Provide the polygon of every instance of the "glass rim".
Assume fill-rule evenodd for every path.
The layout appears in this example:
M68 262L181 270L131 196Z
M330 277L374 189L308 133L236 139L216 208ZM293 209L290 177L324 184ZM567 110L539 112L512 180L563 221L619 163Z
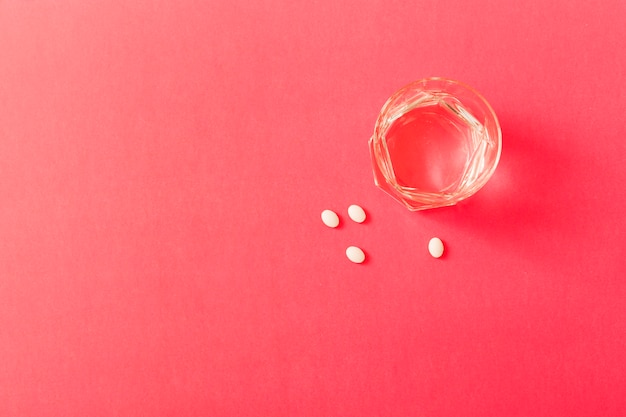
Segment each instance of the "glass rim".
M387 183L402 200L410 200L424 208L452 205L473 195L483 187L493 175L500 161L502 150L502 133L500 123L493 108L481 93L466 83L454 79L443 77L426 77L409 83L395 91L386 101L379 112L376 122L373 136L370 140L370 146L378 168ZM390 113L404 94L413 91L431 92L432 91L447 92L463 104L462 94L450 92L446 85L459 88L470 97L474 98L479 107L483 107L484 114L490 125L484 127L489 131L495 150L490 166L481 174L476 186L451 194L445 192L439 193L422 192L416 188L399 184L397 180L384 138L393 121L412 109L405 104L399 111L397 115ZM411 210L420 210L406 201L401 201Z

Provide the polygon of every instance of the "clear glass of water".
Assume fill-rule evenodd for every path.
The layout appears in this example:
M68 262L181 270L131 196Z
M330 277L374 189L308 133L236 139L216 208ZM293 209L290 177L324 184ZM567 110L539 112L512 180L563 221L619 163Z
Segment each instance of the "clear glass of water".
M484 98L472 88L459 82L442 78L428 78L408 84L391 96L384 105L376 122L374 134L369 142L376 185L412 211L452 205L472 195L482 188L493 174L500 158L502 145L501 130L494 111Z

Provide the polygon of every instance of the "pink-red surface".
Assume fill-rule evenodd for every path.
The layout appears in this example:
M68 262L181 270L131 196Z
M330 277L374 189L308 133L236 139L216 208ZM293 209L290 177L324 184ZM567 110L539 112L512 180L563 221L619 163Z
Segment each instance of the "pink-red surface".
M0 416L626 416L626 196L626 3L620 0L495 2L486 0L352 1L104 1L0 0ZM412 214L373 186L367 142L381 105L401 85L431 75L463 80L484 94L500 118L504 144L501 162L493 178L476 196L456 207ZM362 246L369 258L363 266L348 263L343 250L350 245ZM334 231L323 226L319 216L325 207L338 211L343 224ZM432 236L442 237L448 251L439 261L428 256L427 243ZM354 202L366 208L369 218L362 226L348 220L346 208Z

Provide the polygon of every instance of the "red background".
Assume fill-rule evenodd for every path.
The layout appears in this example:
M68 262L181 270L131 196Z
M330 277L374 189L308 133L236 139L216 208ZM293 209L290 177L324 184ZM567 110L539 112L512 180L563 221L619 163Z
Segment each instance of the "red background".
M0 2L0 415L5 416L619 416L626 415L626 246L625 242L626 130L626 3L621 0L589 1L392 0L382 1L103 1L5 0ZM367 142L382 103L405 83L428 76L443 76L467 82L487 97L501 120L504 148L495 177L478 194L456 207L412 214L373 185ZM325 207L339 212L343 224L336 231L323 227L319 215ZM343 252L348 245L362 246L369 258L363 266L349 263ZM361 204L370 216L363 226L350 222L345 211L351 203ZM431 259L426 248L431 236L440 236L448 249L443 259Z

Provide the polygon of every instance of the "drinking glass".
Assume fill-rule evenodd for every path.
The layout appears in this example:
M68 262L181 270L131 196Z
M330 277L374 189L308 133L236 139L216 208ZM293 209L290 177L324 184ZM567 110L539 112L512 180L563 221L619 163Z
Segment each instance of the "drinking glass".
M428 78L410 83L391 96L383 106L376 122L374 134L369 141L375 184L409 209L413 211L452 205L471 196L484 186L494 172L500 157L502 145L501 130L494 111L484 98L472 88L457 81L441 78Z

